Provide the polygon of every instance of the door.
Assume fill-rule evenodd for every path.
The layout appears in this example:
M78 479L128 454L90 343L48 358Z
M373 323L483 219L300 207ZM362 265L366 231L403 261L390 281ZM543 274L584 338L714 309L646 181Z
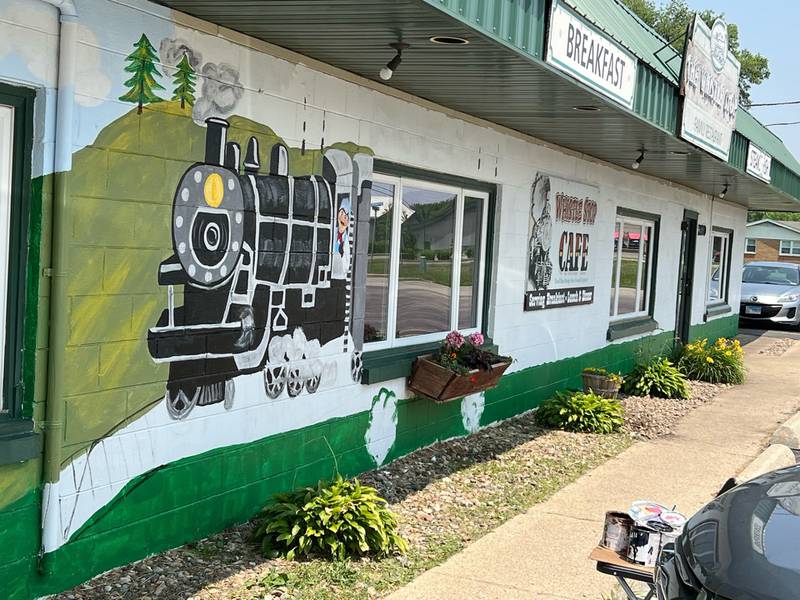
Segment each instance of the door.
M681 226L681 237L678 278L675 337L676 343L685 344L689 342L689 337L691 321L692 297L697 232L698 214L693 211L685 210Z

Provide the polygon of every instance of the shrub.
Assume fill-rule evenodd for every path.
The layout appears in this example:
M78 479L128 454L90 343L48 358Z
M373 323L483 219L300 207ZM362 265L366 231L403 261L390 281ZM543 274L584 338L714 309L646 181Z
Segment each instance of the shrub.
M625 377L622 389L623 393L639 396L652 396L664 398L686 399L690 396L685 376L666 358L658 357L646 363L640 363Z
M316 488L307 487L275 496L275 504L265 507L260 515L253 539L260 543L263 554L268 557L282 556L289 560L313 555L343 561L346 557L370 554L384 556L394 552L405 553L408 545L398 533L396 516L387 508L387 502L379 496L374 488L360 484L357 480L345 480L338 476L331 483L320 482Z
M595 433L610 433L616 431L622 426L624 410L618 400L604 398L592 392L568 391L570 392L557 392L554 397L543 402L536 412L536 422L545 427L562 429L567 431Z
M713 345L709 345L706 338L684 346L677 364L678 368L689 378L714 383L742 384L744 380L745 374L742 348L738 340L719 338Z

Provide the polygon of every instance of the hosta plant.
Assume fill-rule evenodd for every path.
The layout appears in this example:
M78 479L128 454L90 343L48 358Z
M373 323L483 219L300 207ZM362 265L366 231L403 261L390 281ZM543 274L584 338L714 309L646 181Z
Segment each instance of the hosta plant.
M262 553L269 558L279 556L289 559L317 556L337 560L364 555L385 556L394 553L405 553L408 545L399 534L396 517L387 507L387 503L374 488L360 484L357 480L345 480L338 475L331 483L320 482L316 487L308 487L275 496L275 503L264 508L258 518L254 538L261 546Z
M553 397L543 402L536 412L536 420L539 425L550 428L556 428L574 432L601 433L610 433L616 431L622 426L624 410L619 401L615 399L607 399L592 392L570 391L556 393Z
M742 384L745 377L745 372L742 348L738 340L720 338L713 344L709 344L707 339L702 339L684 346L677 364L678 367L688 378L713 383Z
M676 399L686 399L690 396L685 376L667 358L657 357L648 362L639 364L625 377L622 390L625 394L640 396L651 396Z

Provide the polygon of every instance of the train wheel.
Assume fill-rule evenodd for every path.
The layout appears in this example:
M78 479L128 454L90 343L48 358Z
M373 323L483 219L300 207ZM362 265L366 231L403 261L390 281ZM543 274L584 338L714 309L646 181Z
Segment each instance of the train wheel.
M224 393L224 403L223 405L226 410L230 410L233 406L235 393L235 385L233 380L227 380L224 385L225 386Z
M287 392L290 397L296 397L301 393L304 385L304 380L301 375L301 371L299 367L291 367L288 372L287 385Z
M315 393L319 387L321 379L320 375L316 375L306 379L305 384L306 388L309 393Z
M363 368L362 357L362 353L359 351L353 351L351 358L351 373L353 381L357 383L361 383Z
M268 397L272 399L277 398L282 392L286 382L285 367L267 367L264 372L265 391Z
M167 389L165 396L167 411L171 418L178 420L185 418L192 410L196 406L200 392L199 388L187 391L180 387L175 390Z

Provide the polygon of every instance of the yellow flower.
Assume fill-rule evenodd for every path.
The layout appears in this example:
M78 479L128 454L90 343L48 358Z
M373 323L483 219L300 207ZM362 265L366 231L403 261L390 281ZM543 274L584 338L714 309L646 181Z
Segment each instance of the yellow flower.
M714 362L714 359L712 357L708 356L707 358L706 356L706 361L711 364L715 363Z
M729 350L728 350L725 352L726 356L732 356L732 352Z

